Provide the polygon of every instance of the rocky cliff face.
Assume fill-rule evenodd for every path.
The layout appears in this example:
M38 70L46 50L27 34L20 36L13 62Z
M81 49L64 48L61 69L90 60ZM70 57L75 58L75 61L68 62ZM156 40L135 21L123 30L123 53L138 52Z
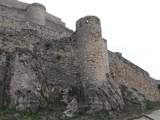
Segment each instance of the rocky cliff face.
M150 80L148 80L149 76L141 75L146 73L142 71L136 72L135 73L133 68L129 73L128 69L133 66L126 63L113 54L108 54L106 44L102 38L100 20L94 16L87 16L77 21L77 28L75 32L71 31L63 25L52 20L52 25L47 24L48 18L45 13L43 5L37 4L33 4L28 7L25 3L22 9L9 2L0 5L0 9L4 10L2 14L0 12L0 106L7 106L14 107L18 110L23 111L30 111L35 112L41 107L46 107L51 104L56 104L64 106L64 111L65 115L70 115L73 113L93 113L103 111L107 113L117 112L123 110L125 105L130 104L137 104L143 107L143 103L146 99L159 100L159 95L156 89ZM138 78L142 79L141 83L146 78L145 86L141 86ZM13 14L7 11L13 9ZM43 10L42 14L37 10ZM33 16L37 14L41 14L38 16ZM126 66L122 69L120 66ZM147 91L146 88L152 88ZM39 20L37 23L34 19ZM29 18L25 18L30 14ZM127 82L119 82L122 80ZM27 9L24 9L25 5ZM154 93L151 97L151 93ZM131 76L127 76L131 74Z

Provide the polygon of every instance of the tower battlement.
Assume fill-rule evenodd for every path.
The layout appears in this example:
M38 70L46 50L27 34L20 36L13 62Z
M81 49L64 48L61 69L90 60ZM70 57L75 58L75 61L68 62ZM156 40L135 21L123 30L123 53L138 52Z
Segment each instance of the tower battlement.
M86 27L91 29L95 29L97 31L101 32L101 26L100 28L101 24L100 19L98 17L94 16L88 16L84 17L80 19L76 22L76 29L78 30L79 29L83 29L83 27L87 28Z
M46 13L47 15L46 10L45 6L44 6L41 4L37 3L33 3L33 4L28 5L26 9L27 13L26 14L26 20L31 21L40 25L45 25L46 23Z

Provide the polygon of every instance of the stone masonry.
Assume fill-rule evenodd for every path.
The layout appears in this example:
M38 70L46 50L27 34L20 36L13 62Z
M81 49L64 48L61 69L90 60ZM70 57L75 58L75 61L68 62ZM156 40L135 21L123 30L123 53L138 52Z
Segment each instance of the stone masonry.
M158 89L149 74L137 66L122 57L121 54L111 52L107 50L107 41L101 37L101 24L99 18L92 16L87 16L80 19L76 22L76 30L75 32L65 27L65 23L61 21L61 19L49 14L44 6L38 3L29 4L14 0L1 0L0 3L0 106L5 106L14 107L18 110L23 111L30 111L35 112L41 107L45 107L50 104L57 104L65 106L64 114L67 115L74 113L91 113L103 111L109 113L122 111L128 103L133 104L135 103L143 107L143 102L146 100L159 101L160 97ZM129 95L128 93L133 93Z
M154 79L149 76L149 73L137 66L132 63L123 57L121 53L114 53L110 51L108 51L109 55L109 59L110 71L112 78L119 84L123 84L129 87L137 89L139 91L145 95L147 99L151 100L152 101L158 101L160 98L158 89L155 85L154 83L155 79Z

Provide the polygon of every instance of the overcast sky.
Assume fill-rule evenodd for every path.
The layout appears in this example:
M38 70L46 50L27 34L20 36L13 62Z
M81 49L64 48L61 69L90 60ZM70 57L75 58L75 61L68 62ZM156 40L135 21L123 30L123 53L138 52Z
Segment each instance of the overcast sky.
M160 0L18 0L23 1L29 3L37 2L41 3L46 6L48 12L56 16L61 18L66 24L66 26L75 31L75 23L78 19L87 15L93 15L98 16L101 20L103 33L103 37L108 40L108 46L109 50L115 51L122 52L123 56L132 62L149 72L151 76L155 78L160 80L160 54L157 52L160 52L160 48L159 44L160 38Z

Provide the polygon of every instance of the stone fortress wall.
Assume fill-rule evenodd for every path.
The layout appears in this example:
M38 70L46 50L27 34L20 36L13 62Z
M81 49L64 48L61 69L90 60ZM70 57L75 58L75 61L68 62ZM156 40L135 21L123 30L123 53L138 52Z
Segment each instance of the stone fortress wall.
M36 3L30 4L23 3L16 0L1 0L0 3L0 77L0 104L10 104L19 108L24 109L29 103L29 107L32 102L39 107L40 102L47 98L51 101L54 101L55 97L59 99L59 94L66 94L66 91L71 87L74 95L80 95L76 97L81 98L88 95L87 99L91 106L94 108L105 109L100 107L105 106L107 110L116 110L123 108L124 104L120 90L118 87L122 84L135 89L144 95L148 99L154 101L160 100L159 92L148 73L130 62L121 56L121 54L110 52L107 48L107 41L102 38L100 20L94 16L87 16L78 20L76 24L76 31L74 32L65 27L65 24L58 18L47 13L45 8L43 5ZM43 97L39 91L40 87L47 84L48 88L41 92L45 93ZM87 86L79 85L83 81L88 81ZM77 83L80 88L74 88ZM84 91L78 90L84 87ZM66 105L73 101L67 101ZM96 83L91 83L90 81L94 81ZM96 91L94 94L92 90ZM85 91L84 96L82 93ZM115 85L112 84L113 81Z
M46 12L45 7L43 5L35 3L30 5L26 3L21 2L17 0L1 0L0 3L0 14L3 15L20 20L26 20L34 22L44 25L44 21L45 23L45 25L49 27L52 27L52 24L56 23L57 24L64 26L65 26L65 23L61 21L61 19L50 14ZM36 17L38 18L35 18Z
M159 91L154 82L156 80L149 76L149 73L136 65L124 58L121 53L116 52L116 53L109 51L108 50L109 56L109 61L110 73L113 79L120 84L123 84L129 87L134 88L141 92L143 94L149 99L153 101L156 101L160 99L160 96Z
M64 23L58 18L50 15L46 12L44 6L37 3L29 5L15 0L1 0L0 3L0 62L0 68L1 74L0 72L1 77L0 82L0 104L3 105L12 104L13 106L18 103L19 105L19 100L24 103L25 99L29 99L27 94L22 91L28 90L37 95L37 86L39 85L39 81L37 79L37 73L34 72L32 67L28 60L30 60L30 63L35 64L33 57L30 53L40 54L42 58L44 58L42 66L45 68L44 72L49 76L48 81L50 84L54 85L56 81L61 80L70 83L67 81L75 78L69 74L73 73L71 72L65 73L65 71L71 71L73 61L74 63L73 57L71 43L69 38L73 32L67 28L66 28ZM17 91L22 94L26 94L26 97L22 98L17 96ZM20 61L24 61L25 65L20 62ZM10 78L5 78L7 74ZM35 49L39 49L38 53ZM38 63L41 65L41 62ZM46 72L51 71L53 72Z

